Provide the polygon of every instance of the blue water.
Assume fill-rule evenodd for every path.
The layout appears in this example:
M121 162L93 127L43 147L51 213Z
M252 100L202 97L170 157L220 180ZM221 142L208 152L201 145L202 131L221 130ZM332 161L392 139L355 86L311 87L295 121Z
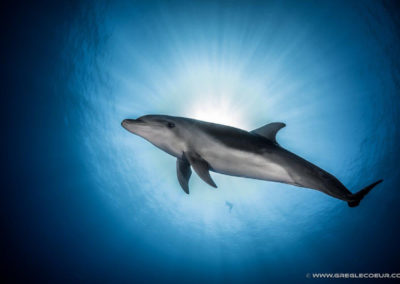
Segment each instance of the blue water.
M0 277L28 281L79 283L305 283L320 281L306 278L307 273L399 272L399 205L400 77L400 18L395 3L376 1L288 1L253 2L249 1L132 1L65 2L6 7L3 27L7 25L2 81L2 123L3 179L1 215L4 228L2 257L6 264ZM251 130L274 120L288 124L277 136L281 145L332 173L354 192L381 178L385 180L355 208L319 192L282 184L211 174L220 188L214 190L194 175L190 182L191 192L188 196L181 190L176 177L174 158L159 150L146 141L125 131L120 124L124 118L135 118L147 114L165 114L198 118Z

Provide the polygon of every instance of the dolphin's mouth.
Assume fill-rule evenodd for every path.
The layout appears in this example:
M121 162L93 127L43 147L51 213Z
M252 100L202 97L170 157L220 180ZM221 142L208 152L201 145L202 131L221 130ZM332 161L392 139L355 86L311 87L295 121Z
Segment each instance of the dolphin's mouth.
M138 118L139 119L124 119L121 123L122 127L123 127L128 130L129 125L136 124L145 123L142 119Z

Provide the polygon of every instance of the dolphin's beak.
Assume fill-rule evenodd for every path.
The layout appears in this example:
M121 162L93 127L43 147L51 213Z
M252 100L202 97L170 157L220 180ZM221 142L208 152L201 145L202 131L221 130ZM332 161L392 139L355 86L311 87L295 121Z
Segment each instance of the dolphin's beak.
M122 127L123 127L128 130L129 125L133 125L143 123L145 122L139 118L137 119L124 119L121 123Z

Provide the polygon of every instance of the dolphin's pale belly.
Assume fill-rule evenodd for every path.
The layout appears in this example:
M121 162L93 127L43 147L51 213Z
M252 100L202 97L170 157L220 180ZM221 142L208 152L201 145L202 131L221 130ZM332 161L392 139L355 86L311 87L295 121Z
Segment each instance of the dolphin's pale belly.
M347 191L338 180L318 167L283 149L275 146L268 146L273 148L269 149L265 148L263 152L260 148L257 152L223 146L217 143L207 143L206 147L201 147L201 155L209 164L214 172L228 175L258 179L279 182L318 190L334 196L340 197L347 194Z
M279 182L318 190L340 199L346 200L351 193L333 176L318 167L299 157L281 148L277 147L268 150L255 152L232 148L213 145L214 147L203 148L201 154L210 165L214 171L222 174Z
M285 167L279 164L266 154L263 155L235 149L229 149L229 152L226 148L222 149L216 148L206 150L201 154L210 165L213 171L223 174L250 178L294 184L295 183Z

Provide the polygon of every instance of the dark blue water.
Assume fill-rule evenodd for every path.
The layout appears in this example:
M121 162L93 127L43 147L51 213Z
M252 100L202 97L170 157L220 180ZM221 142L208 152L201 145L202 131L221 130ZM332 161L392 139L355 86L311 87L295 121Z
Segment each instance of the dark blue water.
M319 272L348 273L371 272L400 272L399 262L400 172L399 168L400 114L400 13L394 2L378 1L295 1L291 2L207 1L166 2L132 1L71 3L16 4L3 6L2 80L2 207L2 278L29 283L141 283L304 283L321 281L305 277L307 273ZM251 130L271 121L282 121L288 125L278 135L279 144L333 173L353 192L381 178L386 180L370 193L357 208L349 208L345 203L315 191L286 185L212 174L219 188L214 191L194 174L189 197L180 189L175 172L175 160L144 140L125 131L119 123L125 118L135 118L150 112L198 118Z

